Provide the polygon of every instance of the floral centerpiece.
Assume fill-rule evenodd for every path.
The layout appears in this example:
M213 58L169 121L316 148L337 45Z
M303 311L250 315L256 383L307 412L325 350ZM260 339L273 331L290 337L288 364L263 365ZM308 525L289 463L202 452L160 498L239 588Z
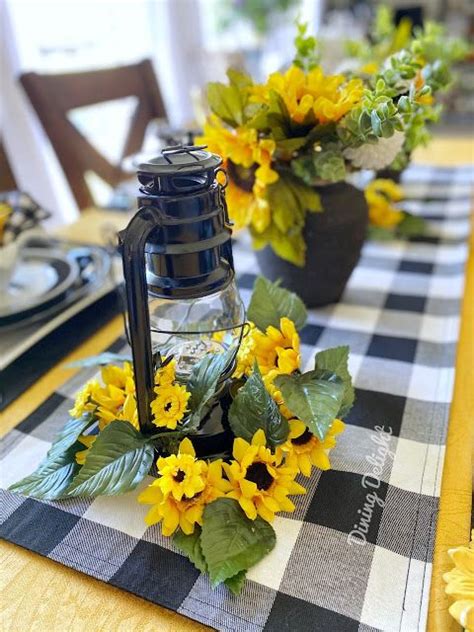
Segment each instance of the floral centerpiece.
M306 308L297 296L261 277L256 282L249 307L247 333L239 349L234 372L223 393L218 381L227 352L210 354L195 366L188 380L178 378L173 357L162 358L157 351L158 365L155 375L154 398L151 405L156 434L142 434L138 424L133 368L130 362L110 354L86 361L87 365L108 362L101 370L100 379L91 379L78 394L69 419L36 471L12 486L10 490L39 499L53 500L123 494L143 485L137 501L151 506L145 518L148 525L160 524L163 536L169 537L200 571L208 574L213 586L223 583L235 594L241 590L247 571L275 547L276 536L271 524L276 513L295 511L294 497L305 493L304 477L310 477L313 468L330 469L329 454L344 426L342 419L350 410L355 397L348 368L348 347L338 347L317 353L311 370L302 371L299 331L306 321ZM223 419L234 437L232 451L223 458L203 459L197 453L197 434L208 418L217 398L225 412ZM148 486L144 480L156 460L156 470Z
M316 39L306 35L306 26L299 25L294 62L287 71L272 73L264 84L255 83L246 73L228 70L229 84L211 83L208 87L208 100L212 112L198 141L224 157L230 178L226 195L230 216L237 228L248 227L264 274L271 279L281 278L284 285L297 290L310 305L323 304L338 299L358 259L367 228L367 208L363 194L346 182L347 176L362 169L382 169L393 163L402 151L406 141L406 124L413 119L412 112L428 99L432 88L422 79L411 75L414 64L410 53L409 66L412 89L407 86L407 62L397 58L395 65L382 69L368 81L360 76L326 75L320 65ZM310 292L307 281L309 273L314 280ZM400 81L404 82L405 95L401 96Z

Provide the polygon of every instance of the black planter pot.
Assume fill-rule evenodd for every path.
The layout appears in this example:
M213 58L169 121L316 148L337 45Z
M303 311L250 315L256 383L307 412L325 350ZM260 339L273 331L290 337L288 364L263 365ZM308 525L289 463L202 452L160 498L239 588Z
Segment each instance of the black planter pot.
M264 276L273 281L280 279L283 286L299 295L309 307L321 306L338 301L342 294L351 274L359 259L362 246L366 236L368 221L368 211L364 193L352 185L343 182L318 188L324 212L318 213L307 213L304 236L307 247L305 267L300 268L278 257L269 246L256 253L259 265Z
M388 179L392 180L399 185L401 178L403 171L399 170L389 169L388 168L376 172L376 179Z

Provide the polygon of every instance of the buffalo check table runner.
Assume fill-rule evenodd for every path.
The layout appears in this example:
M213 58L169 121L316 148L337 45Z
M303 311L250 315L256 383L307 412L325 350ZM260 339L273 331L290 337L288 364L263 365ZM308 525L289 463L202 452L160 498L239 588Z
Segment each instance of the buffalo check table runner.
M356 401L345 430L331 454L332 469L301 480L309 492L297 498L295 514L280 514L273 523L278 537L275 549L250 571L241 596L232 596L223 585L212 591L209 583L155 526L147 528L143 518L149 507L137 504L136 497L149 480L128 495L44 503L2 490L0 534L7 540L223 631L368 631L379 630L413 631L425 629L438 505L454 373L456 347L468 244L471 188L474 178L471 167L451 169L413 166L403 175L407 197L406 209L429 220L429 235L407 242L369 242L339 304L309 311L309 321L302 333L302 354L307 367L318 350L342 344L351 346L350 366L356 389ZM54 436L66 420L76 392L95 370L86 368L50 397L3 440L1 469L3 489L32 471L44 457ZM248 300L258 266L245 239L234 248L243 300ZM112 345L115 352L125 347L123 338Z

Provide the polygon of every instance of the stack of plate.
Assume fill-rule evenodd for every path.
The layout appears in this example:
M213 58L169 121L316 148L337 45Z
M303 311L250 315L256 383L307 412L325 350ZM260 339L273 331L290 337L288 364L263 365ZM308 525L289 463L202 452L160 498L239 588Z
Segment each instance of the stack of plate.
M22 249L6 292L2 294L0 302L0 370L4 369L39 341L69 319L114 289L121 279L111 273L112 268L118 267L106 250L99 247L68 244L56 241L34 243Z

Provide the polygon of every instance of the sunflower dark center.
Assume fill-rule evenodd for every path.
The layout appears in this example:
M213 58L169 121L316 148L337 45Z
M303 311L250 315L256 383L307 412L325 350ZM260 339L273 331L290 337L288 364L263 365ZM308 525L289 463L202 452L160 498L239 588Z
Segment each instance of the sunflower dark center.
M308 429L306 429L303 434L298 437L291 439L292 444L297 445L304 445L310 441L313 435Z
M167 412L169 412L172 407L172 402L167 402L164 406L164 410Z
M263 491L268 490L272 483L274 479L269 472L265 464L261 462L257 462L250 465L247 469L245 478L255 483L258 489Z
M185 473L183 470L179 469L177 473L173 477L175 481L179 483L183 481L185 477Z

